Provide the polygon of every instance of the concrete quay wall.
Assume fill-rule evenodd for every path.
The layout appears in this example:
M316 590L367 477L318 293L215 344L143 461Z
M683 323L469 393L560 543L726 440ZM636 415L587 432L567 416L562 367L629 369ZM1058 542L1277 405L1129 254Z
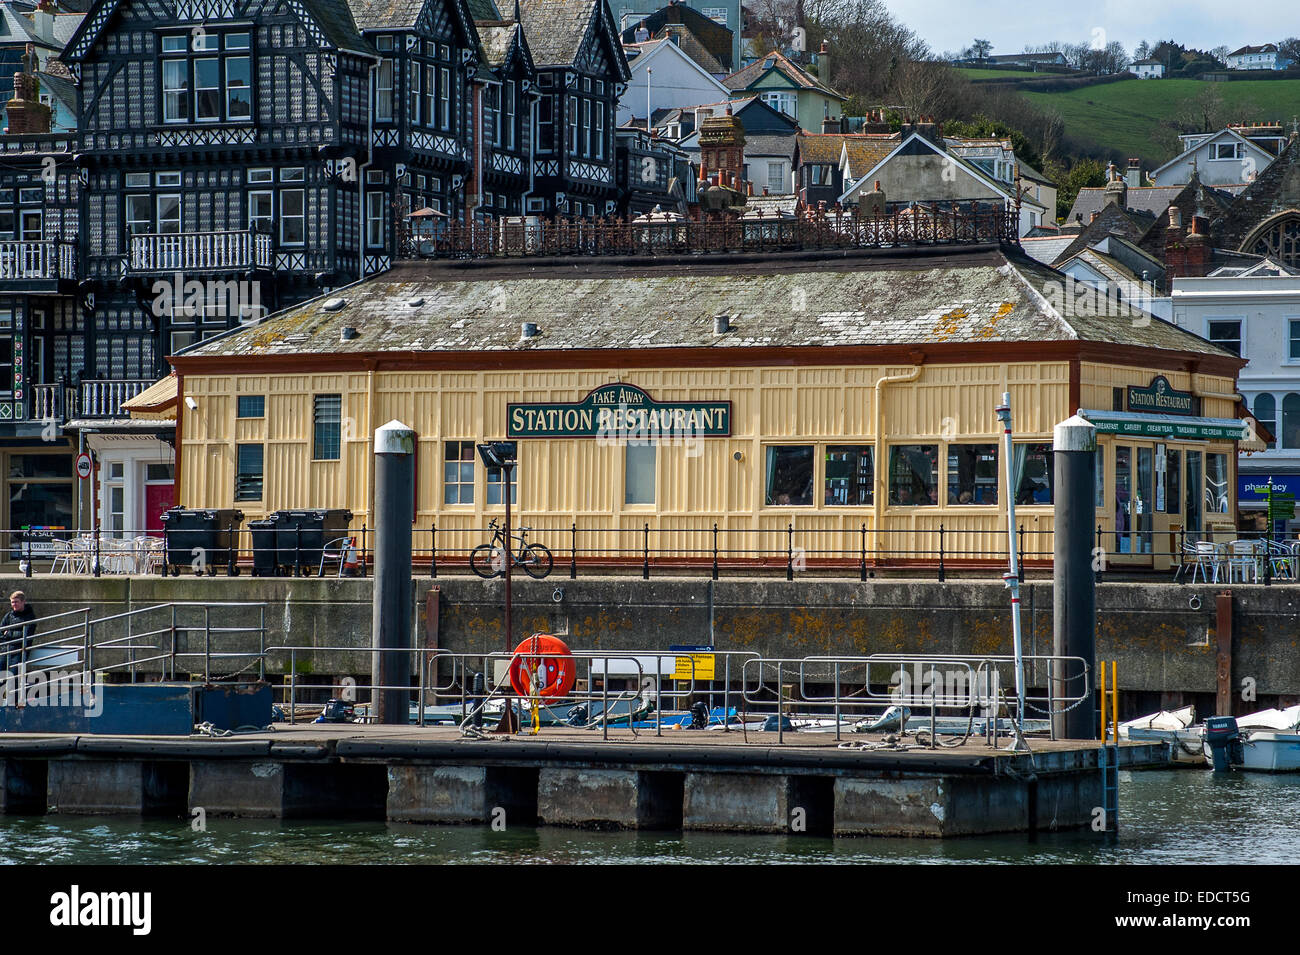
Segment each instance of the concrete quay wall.
M672 644L705 644L781 657L888 652L990 654L1011 653L1009 600L1000 580L800 580L595 577L572 580L556 575L545 581L514 581L515 641L536 630L559 634L575 649L665 649ZM1249 677L1258 696L1300 697L1300 585L1181 585L1165 582L1106 582L1098 587L1098 655L1118 662L1121 690L1211 695L1220 689L1218 658L1221 645L1215 595L1231 592L1232 630L1227 636L1234 685ZM88 606L92 618L175 601L266 603L267 646L355 647L358 653L302 653L295 662L301 673L367 673L370 667L372 583L369 579L307 578L82 577L42 575L29 579L8 577L0 586L25 590L41 616ZM415 638L421 646L476 652L504 650L503 582L456 576L412 581ZM1051 653L1052 587L1050 581L1028 581L1022 588L1025 653ZM213 611L213 621L233 621L238 611Z

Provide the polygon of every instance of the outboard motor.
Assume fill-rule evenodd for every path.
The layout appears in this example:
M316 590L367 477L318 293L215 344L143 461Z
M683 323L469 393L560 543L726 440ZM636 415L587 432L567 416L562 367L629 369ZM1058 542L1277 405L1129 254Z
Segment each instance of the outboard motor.
M708 705L703 702L696 702L690 709L692 720L691 718L690 729L703 729L708 726L709 718L709 714Z
M1232 716L1216 716L1205 719L1204 742L1209 749L1214 773L1229 772L1234 764L1240 765L1243 760L1242 746L1237 721Z
M321 723L349 723L354 721L354 706L352 702L336 699L331 699L326 704L321 714L314 722Z

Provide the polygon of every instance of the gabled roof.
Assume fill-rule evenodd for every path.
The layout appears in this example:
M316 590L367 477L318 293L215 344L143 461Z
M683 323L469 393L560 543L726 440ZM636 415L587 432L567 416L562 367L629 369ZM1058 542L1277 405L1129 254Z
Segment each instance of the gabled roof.
M1273 43L1268 43L1258 46L1244 46L1228 54L1228 56L1232 56L1249 55L1265 53L1278 53L1278 47Z
M526 272L513 262L411 262L191 348L172 358L182 372L205 368L256 368L257 359L314 356L346 362L379 355L466 354L488 363L505 353L538 352L538 360L555 361L573 351L608 350L615 361L619 350L669 354L682 348L715 350L721 363L741 357L747 349L979 345L1088 342L1165 350L1185 356L1241 362L1208 341L1164 321L1134 322L1129 315L1106 314L1105 304L1071 300L1068 315L1061 312L1063 275L1013 251L978 246L897 254L834 252L728 260L722 255L697 260L531 261ZM736 316L731 335L715 336L713 318L722 313ZM796 287L806 294L808 310L792 314L787 304ZM540 335L522 340L518 331L522 319L538 322ZM324 309L327 299L342 299L342 308ZM341 335L344 325L356 330L355 338Z
M675 58L689 67L708 88L710 95L727 96L728 90L718 80L696 61L678 44L670 40L662 39L632 45L643 51L629 62L630 73L638 73L652 67L655 62L666 57Z
M1057 260L1062 252L1074 241L1074 234L1063 236L1029 237L1022 237L1020 241L1023 251L1030 257L1048 266Z
M1002 197L1008 202L1014 202L1015 198L1008 192L1004 184L999 183L978 167L960 156L953 154L919 133L913 132L872 167L850 184L847 179L845 190L837 200L842 204L851 201L854 194L876 176L878 170L898 156L921 155L930 152L947 158L971 177ZM1026 198L1021 203L1042 207ZM928 197L903 197L902 198L923 200Z
M575 62L586 38L595 31L604 32L608 55L614 62L619 81L629 77L629 67L605 0L521 0L520 6L523 25L528 36L534 60L539 67L567 66Z
M1054 263L1066 261L1082 250L1110 235L1116 235L1138 244L1153 223L1159 221L1145 214L1122 209L1117 204L1108 204L1101 209L1095 219L1085 225L1082 231L1077 234L1063 252L1058 255Z
M464 42L468 45L475 45L477 40L473 23L475 17L470 8L468 0L347 0L357 28L363 31L410 29L416 26L427 3L445 3ZM489 12L487 19L500 20L492 0L473 0L482 9Z
M1180 163L1202 148L1215 142L1225 137L1231 138L1241 142L1265 159L1262 165L1266 165L1274 159L1273 155L1249 139L1233 128L1226 128L1207 138L1199 140L1196 144L1186 149L1180 154L1150 173L1150 178L1158 184L1161 172Z
M361 37L348 0L298 0L290 9L299 8L305 11L321 33L326 43L333 48L373 56L377 53L370 44ZM103 32L115 18L116 10L123 0L96 0L70 39L60 58L66 62L81 62ZM359 5L365 5L365 0L352 0ZM409 0L392 0L392 2L405 3Z
M643 25L652 37L659 38L670 32L679 33L683 40L688 35L692 42L686 49L693 58L697 55L692 46L697 45L720 67L715 71L712 67L712 63L701 59L701 65L713 72L729 72L734 68L733 57L733 31L693 8L675 0L634 22L630 22L621 37L624 44L634 43L637 28ZM668 27L678 28L671 32Z
M513 22L476 21L475 26L480 40L480 53L484 66L493 69L500 69L506 66L511 58L512 52L521 57L527 72L533 72L533 63L525 32L521 24Z
M1049 186L1053 188L1058 188L1058 184L1041 173L1025 162L1017 160L1021 179Z
M1295 211L1300 216L1300 137L1294 134L1279 157L1248 186L1214 224L1212 231L1224 246L1243 249L1242 245L1266 220Z
M872 134L863 137L845 136L839 161L843 167L846 180L865 175L881 161L901 140L901 134L878 135Z
M850 145L851 151L850 155L856 166L863 166L863 172L875 165L901 142L900 134L863 134L811 133L804 131L798 134L798 147L801 162L838 165L843 157L846 145Z
M1173 207L1178 209L1184 226L1189 226L1194 217L1200 217L1211 223L1222 217L1231 206L1233 201L1232 196L1221 189L1205 185L1195 171L1192 178L1171 197L1165 209L1158 211L1156 219L1139 242L1140 247L1145 251L1163 260L1168 222L1168 208Z
M815 77L790 60L782 53L775 51L767 54L725 78L723 82L731 91L753 89L756 84L771 72L776 72L795 88L816 91L830 97L844 101L848 98L823 84Z
M777 156L789 160L793 159L796 146L796 136L792 135L785 136L763 135L747 136L744 147L744 154L747 159L751 157L770 157Z
M1164 213L1174 198L1185 188L1185 183L1170 186L1138 187L1126 187L1126 207L1130 210L1141 211L1157 217ZM1067 221L1076 221L1081 217L1082 222L1089 223L1092 212L1099 212L1105 205L1105 187L1084 187L1079 190L1074 203L1067 216Z

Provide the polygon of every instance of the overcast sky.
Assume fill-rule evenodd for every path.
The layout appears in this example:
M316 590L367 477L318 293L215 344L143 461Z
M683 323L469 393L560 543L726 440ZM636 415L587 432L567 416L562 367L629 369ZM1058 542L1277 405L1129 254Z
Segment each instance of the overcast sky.
M1187 46L1210 50L1224 44L1231 49L1300 35L1300 5L1294 0L1254 0L1238 8L1218 0L1036 0L1032 2L991 2L987 0L884 0L893 15L922 37L936 53L961 50L978 37L993 42L993 54L1021 53L1026 44L1049 42L1091 42L1096 29L1105 42L1120 41L1129 52L1142 40L1174 39Z

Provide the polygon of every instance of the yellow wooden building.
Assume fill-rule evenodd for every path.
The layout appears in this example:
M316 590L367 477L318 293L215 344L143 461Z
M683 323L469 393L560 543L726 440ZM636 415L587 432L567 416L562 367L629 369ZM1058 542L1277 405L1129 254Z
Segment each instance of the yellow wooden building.
M576 538L579 560L685 561L742 560L829 562L934 562L941 543L949 563L1006 561L1006 500L1013 491L1029 560L1051 558L1052 427L1079 409L1099 426L1096 520L1111 562L1166 567L1183 544L1235 519L1236 441L1244 434L1235 380L1243 361L1187 331L1103 298L1011 248L979 247L647 260L413 262L176 355L179 401L177 479L181 505L240 508L249 520L286 507L349 508L356 527L372 523L372 433L394 418L418 432L416 550L426 554L434 525L440 562L463 558L504 510L500 474L488 474L473 449L482 440L515 440L518 454L513 517L565 562ZM995 408L1009 392L1014 424L1014 487L1009 489Z

